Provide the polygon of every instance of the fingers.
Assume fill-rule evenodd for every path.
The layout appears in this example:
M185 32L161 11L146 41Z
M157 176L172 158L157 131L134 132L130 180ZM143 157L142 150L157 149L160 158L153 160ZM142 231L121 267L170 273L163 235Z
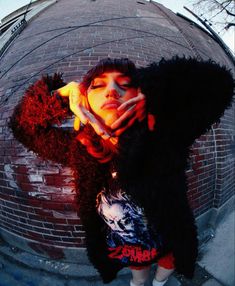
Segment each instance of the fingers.
M136 106L136 113L137 119L141 122L146 116L146 103L145 101L141 101L137 103Z
M140 122L145 116L145 95L140 92L139 91L138 96L135 97L130 99L119 106L117 110L121 113L122 112L123 112L119 119L114 122L111 127L113 129L119 128L122 124L125 121L133 116L134 118L139 120Z
M139 93L138 96L135 97L130 99L122 104L118 107L118 111L121 111L127 108L128 108L133 105L137 103L143 102L142 103L144 106L145 104L145 96L141 93Z
M109 140L113 145L116 145L118 142L118 138L116 137L110 137Z
M95 117L94 115L89 112L87 113L89 113L88 118L89 123L93 128L95 132L105 140L109 139L110 137L110 135L108 133L101 124Z
M141 121L145 118L146 114L145 105L145 97L142 96L142 93L138 99L134 98L131 99L121 105L118 109L119 112L123 110L127 109L111 126L112 129L116 129L120 127L127 119L132 119L137 120Z
M87 107L88 109L88 104L86 98L81 93L79 87L79 83L75 82L71 82L64 86L65 87L60 88L57 90L58 94L62 96L69 97L69 103L71 111L75 114L76 117L74 123L74 129L78 131L80 126L80 120L83 124L87 124L88 120L88 119L84 111Z
M93 114L86 110L83 110L85 116L87 120L87 124L88 122L93 128L95 132L105 140L109 139L110 137L110 135L104 127L96 118Z
M70 83L61 88L57 89L58 94L62 96L69 97L69 102L71 111L75 114L74 127L75 131L79 131L81 122L85 125L88 123L92 126L96 133L100 136L105 140L109 139L110 138L110 134L106 131L102 125L89 110L89 105L87 101L87 98L82 94L81 93L79 87L79 83L75 82L70 82Z
M105 140L109 139L110 137L110 135L99 123L95 122L90 122L89 124L93 127L94 131Z
M154 115L149 113L148 116L148 128L150 131L154 131L155 130L156 118Z
M75 82L71 82L69 83L63 87L62 87L58 89L57 90L57 91L59 95L67 97L71 95L71 92L75 92L80 93L79 87L79 83Z
M75 98L74 102L73 99L70 95L70 107L71 111L75 114L75 116L79 118L79 119L84 125L88 123L89 119L87 112L86 114L86 109L79 104Z
M98 135L102 137L105 140L109 139L111 136L104 128L102 124L96 119L94 115L87 110L82 107L75 109L75 114L79 114L79 116L77 117L75 117L74 124L74 129L77 131L79 131L80 127L80 123L81 121L84 125L85 124L89 123L97 134Z
M69 96L70 92L69 94L69 87L68 89L67 85L63 87L56 90L59 95L64 96Z
M114 132L115 137L116 136L119 136L127 129L131 126L132 126L135 121L135 118L132 118L132 119L128 121L128 122L124 127L120 128Z
M146 117L146 110L145 106L146 104L145 95L140 92L140 90L138 90L138 95L135 97L128 100L118 107L118 111L121 115L111 126L112 129L116 131L114 133L117 137L133 124L136 120L141 121Z
M124 121L125 122L128 118L134 117L135 113L136 113L135 109L135 105L132 106L117 119L111 126L112 129L116 129L120 127Z
M80 127L80 119L77 117L75 117L74 122L74 129L75 131L79 131Z
M84 112L84 110L89 108L89 106L87 102L87 100L84 95L82 95L79 88L79 84L76 82L70 82L70 83L63 87L57 90L58 94L62 96L68 96L69 98L69 102L71 111L78 117L83 124L86 124L87 122L87 117ZM77 118L76 124L76 128L78 128L78 120Z

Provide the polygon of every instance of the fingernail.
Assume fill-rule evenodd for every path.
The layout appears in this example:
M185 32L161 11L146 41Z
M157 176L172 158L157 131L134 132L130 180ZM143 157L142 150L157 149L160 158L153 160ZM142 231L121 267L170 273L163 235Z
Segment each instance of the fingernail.
M108 140L110 137L110 135L105 134L103 135L102 136L102 137L104 140Z

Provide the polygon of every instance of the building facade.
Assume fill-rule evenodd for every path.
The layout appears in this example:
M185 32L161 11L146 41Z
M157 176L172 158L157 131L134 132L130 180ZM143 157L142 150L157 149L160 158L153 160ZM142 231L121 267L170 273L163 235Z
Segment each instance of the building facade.
M162 57L169 58L175 55L205 59L211 58L222 65L232 68L232 61L210 34L191 21L174 13L156 2L116 0L89 1L85 0L58 0L39 13L35 14L2 55L0 66L0 143L0 236L12 246L34 255L68 263L89 264L84 251L85 235L76 208L76 197L72 173L71 169L41 159L35 154L26 150L20 143L15 140L7 124L14 108L28 86L44 74L58 72L62 72L65 81L80 80L83 74L104 57L120 58L128 57L139 66L145 66L154 61L159 61ZM192 147L191 163L187 173L189 190L188 199L199 224L199 236L202 240L211 233L220 217L230 204L235 186L235 145L234 141L235 131L235 106L225 112L220 124L214 125L210 131L198 139Z

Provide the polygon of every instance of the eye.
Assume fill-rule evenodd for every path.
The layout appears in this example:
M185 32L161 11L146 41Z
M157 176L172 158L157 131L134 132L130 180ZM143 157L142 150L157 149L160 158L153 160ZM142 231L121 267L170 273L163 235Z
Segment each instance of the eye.
M119 83L118 85L121 89L126 90L129 88L130 88L131 85L128 83Z
M95 85L91 85L90 89L97 89L105 86L103 85L105 84L93 84Z
M131 224L131 222L132 222L130 218L125 218L124 221L125 226L127 224Z
M119 78L121 79L117 80L117 84L118 84L120 88L126 89L131 87L131 80L128 78Z
M123 83L119 85L122 85L120 86L126 87L130 87L132 85L129 83Z
M95 79L91 82L90 89L96 89L100 88L105 87L105 82L103 80L99 79Z

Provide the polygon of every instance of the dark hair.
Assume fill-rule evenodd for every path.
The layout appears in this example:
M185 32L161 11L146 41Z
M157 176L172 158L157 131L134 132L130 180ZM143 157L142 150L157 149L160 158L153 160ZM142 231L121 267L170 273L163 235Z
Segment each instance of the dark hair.
M131 85L136 86L137 86L136 75L137 70L135 65L132 61L127 58L123 58L117 59L118 58L113 59L109 58L104 58L97 63L97 65L88 71L83 78L82 82L80 84L80 89L83 94L86 94L86 92L90 85L93 79L97 77L105 72L113 71L115 70L120 72L130 77L131 79Z

